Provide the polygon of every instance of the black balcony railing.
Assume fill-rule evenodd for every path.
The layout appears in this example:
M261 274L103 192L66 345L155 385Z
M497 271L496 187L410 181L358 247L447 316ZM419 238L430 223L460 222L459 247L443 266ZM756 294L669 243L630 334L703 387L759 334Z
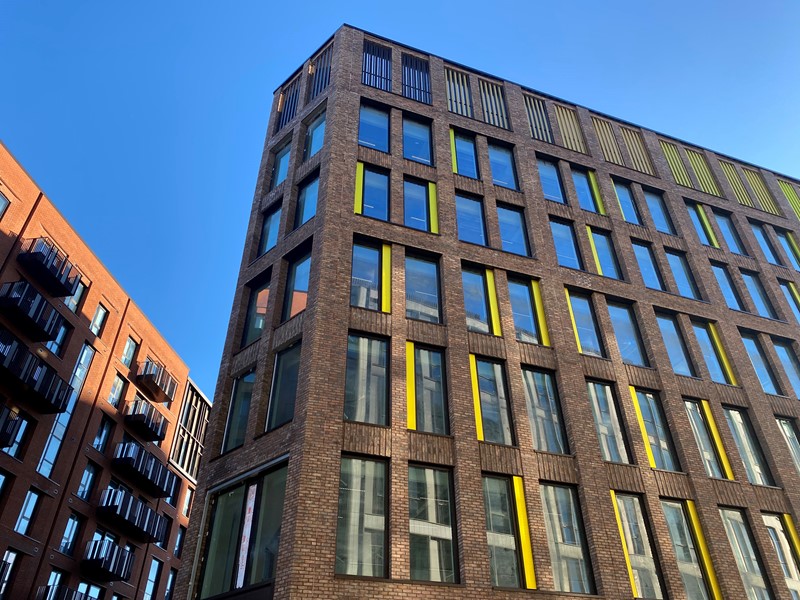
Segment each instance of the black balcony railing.
M150 393L152 399L156 402L170 402L173 400L177 387L176 381L163 365L149 359L140 364L137 380L142 387Z
M17 412L13 411L8 407L4 405L0 407L0 448L7 448L13 444L22 421L19 417Z
M132 537L144 542L165 542L167 531L167 520L136 497L123 490L109 488L103 491L97 509L98 516L114 523Z
M166 497L172 495L178 483L178 477L153 454L144 449L145 448L136 442L118 443L115 450L113 465L135 482L146 492L155 497Z
M159 441L164 439L168 423L155 407L147 400L138 396L134 401L127 403L124 417L126 424L142 438L148 441Z
M40 586L37 591L35 598L37 600L92 600L97 597L88 594L79 592L70 588L65 585L53 585L51 586Z
M32 341L49 341L55 339L65 320L54 307L28 282L24 280L14 282L7 282L0 285L0 310L13 319L14 324L18 326Z
M23 240L22 247L17 259L47 292L56 297L63 297L72 295L76 290L80 277L76 270L65 254L58 249L47 237Z
M132 553L110 539L88 541L84 556L82 566L86 573L99 580L110 581L127 581L130 577L134 557Z
M18 390L20 399L24 398L31 402L38 411L44 413L65 412L73 388L58 375L56 371L41 359L29 351L22 341L0 324L0 379L9 380Z

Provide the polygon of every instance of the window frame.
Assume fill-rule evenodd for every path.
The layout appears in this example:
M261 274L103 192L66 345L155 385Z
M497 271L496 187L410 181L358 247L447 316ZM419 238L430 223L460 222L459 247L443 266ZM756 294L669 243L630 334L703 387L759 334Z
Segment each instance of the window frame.
M357 141L358 145L380 152L387 154L391 152L391 110L388 108L369 103L361 102L359 109L359 123L357 135ZM376 120L366 123L368 130L364 130L365 121L364 118L365 111L374 115L382 114L385 118L385 124L382 120L379 124ZM379 134L381 139L376 142L371 138L378 137L373 134ZM374 128L376 131L370 133L369 128Z

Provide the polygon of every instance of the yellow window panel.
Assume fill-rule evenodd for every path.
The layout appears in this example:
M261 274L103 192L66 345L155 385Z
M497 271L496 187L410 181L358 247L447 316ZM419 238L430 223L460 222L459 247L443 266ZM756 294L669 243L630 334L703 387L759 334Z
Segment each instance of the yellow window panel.
M587 150L576 112L574 109L555 103L556 115L564 147L587 155Z
M659 140L666 159L670 167L673 177L677 183L686 187L694 188L680 156L678 148L675 144L663 140Z

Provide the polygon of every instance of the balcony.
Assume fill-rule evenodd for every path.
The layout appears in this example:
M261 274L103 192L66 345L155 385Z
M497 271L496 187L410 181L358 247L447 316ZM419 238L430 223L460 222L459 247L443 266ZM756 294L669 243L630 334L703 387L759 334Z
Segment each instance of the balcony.
M113 523L131 537L143 542L154 543L164 542L167 532L167 520L134 496L123 490L109 488L103 491L97 510L97 515Z
M95 597L88 594L79 592L70 588L65 585L53 585L51 586L40 586L37 591L35 598L37 600L93 600Z
M43 237L23 240L22 247L17 259L45 290L50 294L56 297L64 297L72 295L76 290L80 277L77 271L64 253L59 250L48 238Z
M16 437L19 427L22 422L17 413L13 411L5 405L0 407L0 448L6 448L12 446Z
M138 383L149 393L153 401L160 403L172 401L174 397L177 387L177 383L164 366L149 359L140 365L137 379Z
M19 393L18 397L27 399L39 413L60 413L66 410L72 390L71 386L59 376L53 368L29 351L25 345L17 337L0 324L0 379L9 382Z
M41 342L55 339L63 323L64 319L53 306L28 282L24 280L3 283L0 287L0 310L33 341Z
M144 398L138 396L134 401L127 403L125 413L124 419L129 428L136 433L143 439L147 441L160 441L164 439L168 423L164 418L152 404Z
M92 540L87 545L82 563L82 567L86 574L101 581L127 581L130 577L134 558L133 554L110 539Z
M139 444L135 442L121 443L117 445L112 463L121 472L137 484L148 494L157 497L166 497L172 495L178 483L178 477L172 472L151 453L147 451Z

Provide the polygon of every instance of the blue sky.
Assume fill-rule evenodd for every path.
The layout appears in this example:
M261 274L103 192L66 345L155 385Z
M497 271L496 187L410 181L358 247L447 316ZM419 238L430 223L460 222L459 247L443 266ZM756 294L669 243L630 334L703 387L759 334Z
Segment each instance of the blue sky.
M800 77L800 3L789 1L699 0L662 2L621 1L417 2L280 2L273 1L67 2L52 0L0 1L0 137L188 364L194 379L209 396L213 396L273 92L343 21L350 24L589 107L795 177L800 177Z

